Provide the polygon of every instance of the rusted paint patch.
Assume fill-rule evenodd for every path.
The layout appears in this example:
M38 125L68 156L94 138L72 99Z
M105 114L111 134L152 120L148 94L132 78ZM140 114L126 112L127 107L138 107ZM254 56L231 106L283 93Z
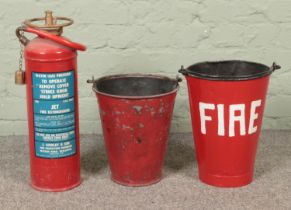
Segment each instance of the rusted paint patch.
M151 107L150 109L151 113L150 111L152 117L153 116L157 113L156 112L155 107Z
M123 176L123 179L128 182L130 182L131 181L130 176L131 175L127 175Z
M127 149L128 143L127 139L126 138L122 138L120 142L119 141L122 150L125 151Z
M101 116L105 116L106 114L106 112L102 110L100 110L100 114Z
M129 129L129 130L133 131L134 129L131 127L126 125L122 125L122 129L125 130Z
M151 116L154 116L156 112L155 109L155 107L151 107L147 105L145 107L145 111L148 112L150 112Z
M121 113L123 112L118 111L113 112L117 115L123 114Z
M141 137L137 137L136 140L138 144L141 144L142 142L142 138Z
M140 128L144 128L144 124L142 123L138 123L138 127Z
M165 112L165 109L162 105L159 110L159 113L162 114Z
M141 114L141 111L143 108L144 107L137 105L131 107L136 111L137 114Z

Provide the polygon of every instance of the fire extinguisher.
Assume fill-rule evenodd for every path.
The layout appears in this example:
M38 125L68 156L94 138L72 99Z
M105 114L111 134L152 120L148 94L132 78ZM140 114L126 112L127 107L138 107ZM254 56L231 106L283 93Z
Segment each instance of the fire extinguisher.
M45 18L35 18L24 21L23 26L16 28L16 34L21 44L21 48L19 68L15 75L15 84L26 84L29 135L30 155L31 185L38 190L47 191L62 191L70 189L80 184L80 158L79 135L78 99L77 68L77 50L83 51L87 49L85 46L71 41L61 36L64 27L72 24L74 20L64 17L53 17L51 10L46 12ZM30 41L24 36L24 32L32 33L39 36ZM25 71L22 70L22 56L25 60ZM43 21L45 25L36 25L34 21Z

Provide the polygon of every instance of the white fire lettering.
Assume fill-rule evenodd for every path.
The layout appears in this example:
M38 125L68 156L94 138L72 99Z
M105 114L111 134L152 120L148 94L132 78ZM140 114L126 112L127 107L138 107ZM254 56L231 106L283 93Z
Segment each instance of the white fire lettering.
M236 126L239 126L239 135L243 136L247 134L245 133L252 134L257 131L257 125L255 125L255 120L258 119L259 115L257 112L257 108L261 106L261 100L256 100L251 102L250 107L249 126L246 130L246 104L232 104L228 106L229 111L228 130L228 136L231 137L238 135L235 131ZM199 102L200 122L202 135L207 133L207 125L213 121L213 117L210 115L217 109L217 132L218 136L225 136L225 104L218 104ZM208 112L206 115L206 110L210 110Z

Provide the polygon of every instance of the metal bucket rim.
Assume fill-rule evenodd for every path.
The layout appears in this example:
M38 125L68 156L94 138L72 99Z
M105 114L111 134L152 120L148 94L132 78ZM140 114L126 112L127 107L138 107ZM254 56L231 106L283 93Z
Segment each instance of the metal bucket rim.
M156 98L165 96L170 95L177 92L179 89L179 80L177 79L170 78L170 77L158 74L149 74L135 73L131 73L129 74L118 74L103 76L93 81L92 90L96 93L106 96L123 99L127 99L138 100L143 99ZM172 89L174 90L165 93L152 95L140 96L134 96L118 95L106 93L103 92L98 90L97 87L96 87L99 82L107 79L118 78L123 78L126 77L144 77L161 79L165 79L176 82L177 84L175 88Z
M184 75L198 78L207 80L226 81L234 81L249 80L258 79L272 74L274 70L270 67L266 65L261 63L243 60L222 60L218 61L204 61L196 63L184 69L185 71ZM205 73L204 74L199 72L191 71L190 68L198 68L199 65L204 65L211 64L211 65L215 64L219 64L219 63L223 64L232 63L244 63L248 65L252 66L256 65L265 70L253 74L239 75L213 75Z

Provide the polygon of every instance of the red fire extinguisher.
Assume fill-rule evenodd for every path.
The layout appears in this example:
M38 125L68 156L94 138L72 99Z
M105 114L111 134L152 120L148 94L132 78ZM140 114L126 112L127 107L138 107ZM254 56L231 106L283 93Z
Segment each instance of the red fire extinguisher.
M29 133L31 180L31 185L38 190L47 191L62 191L70 189L80 184L80 159L79 136L79 129L77 79L77 50L85 51L86 47L78 43L73 42L61 36L64 27L72 24L74 20L63 17L53 17L51 11L46 11L46 16L43 18L35 18L25 21L23 25L16 29L16 34L21 44L21 48L19 68L15 75L15 84L26 84ZM39 36L30 41L24 36L24 32L32 33ZM22 53L25 59L25 73L22 69ZM36 25L33 21L44 21L46 25Z

